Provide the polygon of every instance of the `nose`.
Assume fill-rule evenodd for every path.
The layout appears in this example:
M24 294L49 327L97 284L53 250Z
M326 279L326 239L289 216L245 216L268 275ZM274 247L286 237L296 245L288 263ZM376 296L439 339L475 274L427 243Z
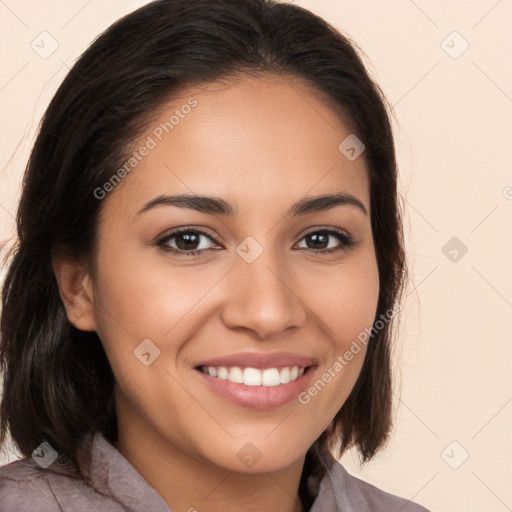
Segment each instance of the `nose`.
M250 264L242 258L237 256L234 269L229 273L229 286L228 297L222 311L222 318L225 325L232 329L249 332L251 336L263 340L272 338L287 330L294 328L300 328L304 323L307 316L307 307L304 301L307 300L307 290L302 289L296 276L286 262L272 254L270 250L264 250L258 258Z

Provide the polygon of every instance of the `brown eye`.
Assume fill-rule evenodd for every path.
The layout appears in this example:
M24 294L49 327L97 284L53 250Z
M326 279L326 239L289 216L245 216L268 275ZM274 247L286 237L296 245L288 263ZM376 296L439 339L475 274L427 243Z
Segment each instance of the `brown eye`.
M157 245L167 251L182 255L194 255L207 250L212 249L204 239L207 239L214 242L212 238L202 231L189 229L182 229L171 233L158 240Z
M321 230L313 231L304 236L302 240L306 240L306 248L317 252L328 253L340 250L346 250L355 245L355 241L352 237L338 231L330 229L323 229ZM330 240L335 239L339 242L333 245L329 245Z

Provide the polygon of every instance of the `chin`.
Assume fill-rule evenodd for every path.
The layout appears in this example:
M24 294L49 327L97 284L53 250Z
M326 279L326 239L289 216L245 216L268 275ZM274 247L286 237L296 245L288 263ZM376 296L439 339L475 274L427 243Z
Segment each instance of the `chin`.
M306 443L302 446L298 441L296 435L290 434L285 442L282 437L276 436L274 440L262 436L257 439L246 436L242 439L231 440L230 444L221 454L217 453L213 460L215 460L217 465L221 466L230 471L247 474L251 474L267 472L275 472L287 468L303 458L311 445Z

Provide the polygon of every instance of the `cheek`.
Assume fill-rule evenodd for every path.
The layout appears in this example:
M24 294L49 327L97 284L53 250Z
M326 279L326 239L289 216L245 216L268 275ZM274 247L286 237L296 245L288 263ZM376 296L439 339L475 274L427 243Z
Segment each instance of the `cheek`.
M186 341L193 337L202 317L208 314L205 298L219 280L219 271L180 266L167 262L164 255L155 256L154 249L131 248L124 251L116 251L117 246L126 247L126 242L104 247L98 258L98 279L94 286L95 317L97 330L115 375L121 377L132 369L138 371L141 364L134 353L144 340L150 340L155 345L154 352L166 356L156 360L158 367L165 358L165 364L172 372L176 366L181 347L186 345ZM153 345L145 343L151 349Z
M376 314L379 295L379 278L377 264L375 258L371 255L366 257L355 260L333 272L331 268L329 272L316 272L315 277L315 286L309 288L307 294L308 300L333 343L337 352L345 351L352 341L373 324Z
M164 329L171 329L172 319L163 314L167 297L159 295L164 287L163 279L157 280L147 263L142 260L133 249L126 248L126 244L109 239L109 243L103 243L98 259L98 277L94 286L94 303L97 331L115 373L122 375L130 365L135 363L134 350L146 339L150 339L159 346L156 340ZM125 247L126 251L119 251L117 247ZM159 297L158 302L154 297Z
M169 313L171 303L177 315L186 308L187 294L193 295L188 289L176 288L179 278L173 276L159 268L149 256L153 249L149 248L132 247L127 241L109 239L103 246L98 257L98 279L94 287L94 298L99 327L106 335L112 327L124 337L128 335L136 339L162 335L162 331L169 330L173 323L173 318L162 313ZM178 294L182 300L173 300ZM118 250L121 246L125 250Z
M299 401L309 412L309 416L324 419L319 426L318 434L327 426L346 400L359 376L366 352L368 336L375 319L379 294L379 280L377 264L373 255L365 259L360 259L354 264L329 275L317 275L316 285L308 295L311 304L315 304L315 311L331 342L330 350L326 351L326 357L317 371L310 387L299 397Z

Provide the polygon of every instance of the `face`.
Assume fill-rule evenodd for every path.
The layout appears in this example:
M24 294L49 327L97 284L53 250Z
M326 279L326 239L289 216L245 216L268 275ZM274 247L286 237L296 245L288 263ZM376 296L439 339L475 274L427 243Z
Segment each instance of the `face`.
M304 455L346 400L360 372L366 347L362 346L349 362L344 356L358 335L373 324L377 307L379 281L370 220L369 181L364 156L350 161L337 147L351 133L331 108L297 80L269 76L188 90L159 111L153 123L135 145L138 161L120 183L103 198L94 276L90 276L91 321L102 342L118 383L116 398L120 434L136 428L140 440L154 439L156 446L206 464L240 472L274 471L290 465ZM170 201L161 198L186 194L204 199ZM338 194L338 201L311 202L315 197Z

